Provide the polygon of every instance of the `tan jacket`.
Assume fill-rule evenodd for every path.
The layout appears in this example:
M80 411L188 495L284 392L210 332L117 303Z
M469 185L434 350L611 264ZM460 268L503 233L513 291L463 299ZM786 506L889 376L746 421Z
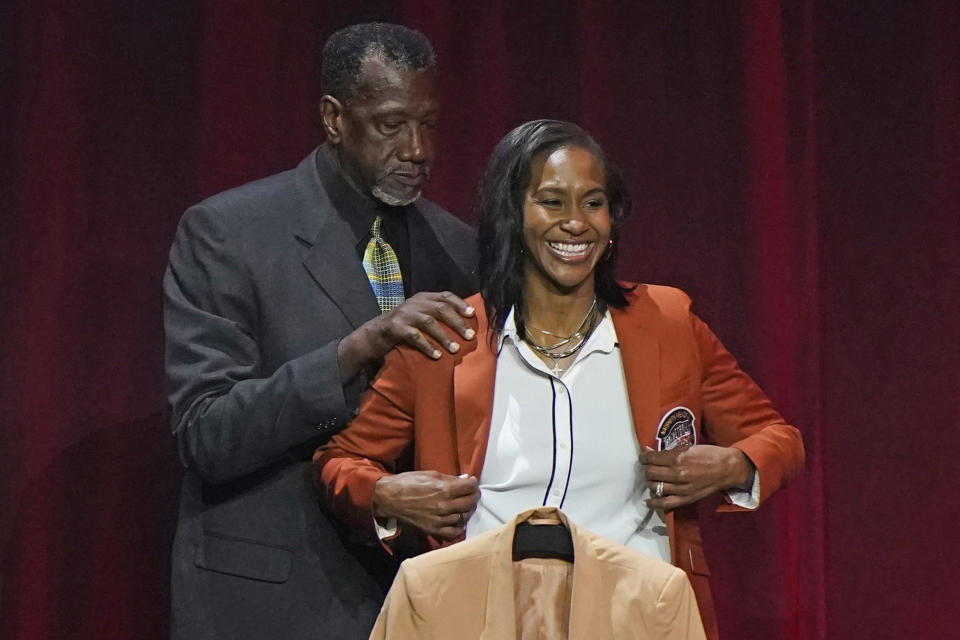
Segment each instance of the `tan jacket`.
M389 592L370 639L527 640L534 638L699 640L705 637L694 594L684 572L669 564L637 552L578 527L552 506L524 511L511 522L462 543L405 560ZM574 548L572 572L564 561L554 560L570 577L557 584L548 577L524 576L522 565L539 562L535 559L512 562L512 544L515 525L528 519L559 518L571 532Z

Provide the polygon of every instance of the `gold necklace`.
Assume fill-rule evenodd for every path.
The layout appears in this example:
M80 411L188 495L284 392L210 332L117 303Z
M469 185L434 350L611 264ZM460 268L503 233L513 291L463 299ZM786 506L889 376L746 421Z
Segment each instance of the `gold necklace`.
M549 347L539 345L528 337L527 342L536 352L553 362L553 372L556 377L560 377L560 362L578 353L584 346L595 325L595 312L597 308L597 301L595 297L576 331L568 336L561 336L546 330L527 324L527 328L552 337L559 338L560 342ZM575 339L576 343L571 347L562 351L556 350L568 345Z
M542 334L557 338L561 341L554 345L549 349L556 349L565 345L575 338L581 337L583 330L597 305L597 300L595 296L583 319L575 332L568 336L561 336L555 333L526 324L527 327Z

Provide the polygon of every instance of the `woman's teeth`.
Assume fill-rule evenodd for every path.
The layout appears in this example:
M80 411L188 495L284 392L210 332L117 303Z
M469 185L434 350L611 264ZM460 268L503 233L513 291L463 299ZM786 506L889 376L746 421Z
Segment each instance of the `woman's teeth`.
M557 242L548 242L548 245L558 253L566 257L574 257L584 255L587 251L591 243L579 243Z

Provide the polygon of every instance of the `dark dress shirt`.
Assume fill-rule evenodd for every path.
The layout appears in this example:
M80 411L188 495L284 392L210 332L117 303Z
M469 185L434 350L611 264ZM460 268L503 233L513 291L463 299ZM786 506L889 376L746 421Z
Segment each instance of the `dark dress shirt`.
M407 207L387 205L360 193L349 184L338 169L331 152L324 145L316 151L317 172L337 215L347 224L356 240L355 246L358 256L362 258L371 236L370 231L377 216L382 216L381 235L393 249L397 256L403 280L404 294L407 298L412 295L410 272L410 249Z

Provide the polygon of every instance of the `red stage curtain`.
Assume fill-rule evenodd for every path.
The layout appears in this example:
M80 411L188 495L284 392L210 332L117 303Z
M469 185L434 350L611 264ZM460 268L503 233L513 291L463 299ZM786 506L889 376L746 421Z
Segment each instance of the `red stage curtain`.
M401 21L426 31L440 58L441 157L428 195L470 221L472 195L486 156L506 129L533 117L569 118L586 126L623 166L637 201L623 256L623 277L683 287L704 317L804 434L809 460L803 477L754 515L704 514L722 633L729 639L952 637L959 623L960 555L953 551L960 511L951 473L960 459L960 214L960 6L951 2L635 2L329 3L252 1L230 6L213 2L114 0L74 3L34 0L0 8L0 239L0 562L0 637L18 639L167 637L167 573L178 473L163 412L160 279L176 220L187 205L217 191L294 165L316 142L312 51L333 28L368 19Z

